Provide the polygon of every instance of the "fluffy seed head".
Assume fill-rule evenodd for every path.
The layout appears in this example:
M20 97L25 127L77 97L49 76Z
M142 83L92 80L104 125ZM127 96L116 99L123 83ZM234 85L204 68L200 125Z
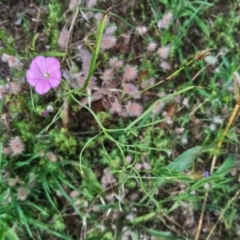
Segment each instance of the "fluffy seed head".
M129 165L131 163L133 159L131 155L127 155L125 161L126 159L126 161Z
M154 116L155 116L159 114L161 112L165 105L165 102L157 102L154 106L152 110L153 117Z
M49 152L46 153L46 157L52 162L57 162L57 158L58 159L56 155L57 154L53 154L55 153L49 151Z
M11 55L9 55L5 53L3 53L2 56L2 58L1 58L3 62L8 62L8 60L10 56Z
M143 162L143 169L147 170L151 170L151 165L149 163L145 162Z
M219 125L223 124L223 119L218 115L217 115L213 117L213 123L217 124L221 124Z
M138 72L136 67L135 66L127 65L126 65L124 69L123 78L124 81L134 80L137 76Z
M218 60L217 57L210 55L206 57L205 56L204 60L207 64L214 65L216 64Z
M110 59L109 62L110 67L111 67L116 70L120 69L123 65L123 61L118 59L117 57L114 57Z
M78 0L70 0L69 5L69 10L71 10L75 8L78 4Z
M118 115L124 118L128 117L129 116L126 110L125 109L121 109L123 110L117 114L120 114Z
M103 73L103 74L102 78L106 81L111 81L113 79L114 75L113 69L106 69Z
M216 131L217 127L216 124L212 123L209 125L209 129L212 131Z
M19 68L22 66L22 62L21 64L20 60L13 56L11 56L8 61L8 64L10 68Z
M65 49L67 47L67 43L69 34L69 32L65 27L61 30L60 35L58 39L58 45L61 47L59 48Z
M149 87L155 84L155 79L154 78L150 78L146 80L141 83L141 87L144 89Z
M113 25L109 26L107 29L106 27L105 34L109 35L113 35L117 29L117 26L116 25Z
M139 194L137 193L132 193L129 195L129 199L133 202L135 201L139 198Z
M105 199L109 202L113 202L115 197L114 193L110 193L109 195L108 193L105 197Z
M170 46L166 46L158 48L157 52L160 58L165 59L167 59L169 55L170 50Z
M183 133L185 129L183 128L175 128L175 133L178 134L182 134Z
M0 99L4 99L8 93L9 91L9 87L8 86L4 86L0 85Z
M128 101L125 106L126 111L128 115L132 117L136 117L142 114L143 110L142 104L141 106L139 103L138 103L130 101Z
M116 37L112 36L113 35L104 34L102 38L101 47L102 50L105 50L110 49L114 47L116 43Z
M16 95L21 91L22 83L20 82L15 82L17 81L13 82L13 81L9 83L9 88L10 92Z
M152 42L150 43L149 43L147 47L147 51L151 52L155 51L157 47L157 43L153 42Z
M52 110L54 110L52 105L48 105L47 107L47 111L52 112L54 111Z
M134 84L128 83L124 83L126 84L122 84L123 90L124 92L135 99L137 99L141 98L141 94L138 89Z
M18 136L13 138L9 141L9 145L12 155L12 156L16 156L21 154L24 150L24 145L21 139Z
M147 28L144 26L140 26L136 27L136 30L139 35L143 35L147 32Z
M79 192L75 190L74 190L70 192L70 196L71 198L75 198L79 196Z
M98 0L88 0L86 6L88 8L92 8L96 5L97 1Z
M189 99L188 98L184 98L182 102L182 103L185 107L189 107Z
M18 198L18 199L22 201L25 200L26 200L27 197L29 192L26 188L22 187L19 187L17 192Z
M161 19L158 23L158 27L159 29L163 28L164 29L168 28L169 25L172 19L173 15L171 12L166 13L163 17L162 20Z
M188 139L186 137L182 137L181 141L183 145L186 145L188 143Z
M88 74L91 62L92 55L88 50L83 47L79 46L81 47L78 47L80 60L82 61L82 70L84 75L87 76Z
M170 64L166 61L162 61L160 65L161 68L165 70L171 70L171 68Z
M136 163L134 167L136 170L141 170L143 166L142 163Z
M112 112L121 113L122 109L122 105L117 101L115 101L111 103L111 106L110 111Z
M103 14L99 12L100 13L96 13L94 16L94 17L98 22L101 21L102 17L103 19Z
M9 55L5 53L3 53L2 57L2 61L7 62L9 67L12 68L19 68L23 65L22 64L19 59L13 56Z
M102 178L101 179L101 183L103 187L104 188L106 189L107 187L116 183L116 179L115 178L112 174L107 171L107 169L105 169L104 172L104 174Z

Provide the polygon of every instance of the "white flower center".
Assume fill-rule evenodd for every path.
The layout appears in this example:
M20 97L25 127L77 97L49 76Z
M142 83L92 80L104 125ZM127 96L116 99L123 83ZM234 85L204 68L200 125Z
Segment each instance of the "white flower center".
M44 78L49 78L50 76L51 75L47 72L46 72L42 75L44 75Z

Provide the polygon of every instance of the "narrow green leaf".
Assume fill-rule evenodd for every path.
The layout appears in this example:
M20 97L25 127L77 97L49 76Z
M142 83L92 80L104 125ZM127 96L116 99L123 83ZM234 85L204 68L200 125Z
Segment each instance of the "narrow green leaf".
M223 163L217 170L214 174L221 174L225 175L226 174L235 166L236 162L236 158L233 154L229 154L226 159Z
M32 238L33 238L33 234L31 228L30 230L29 222L28 224L27 218L25 214L20 205L18 205L17 204L16 209L18 215L18 219L20 223L23 226L21 227L25 227L26 231L27 231L29 236Z
M32 50L35 51L36 44L37 38L38 40L39 33L38 33L33 36L32 45Z
M100 49L102 38L105 26L105 24L107 17L109 11L106 11L104 15L98 26L96 40L96 44L95 49L92 56L90 65L89 72L84 85L83 88L84 89L86 88L90 80L90 79L94 72L97 66L97 60Z
M151 229L144 227L143 227L146 232L151 235L157 237L162 240L185 240L182 238L178 238L175 236L170 232L159 231Z
M106 232L102 238L101 236L101 240L114 240L114 237L113 237L111 232Z
M153 218L154 216L155 218L156 212L152 212L147 214L146 214L142 216L140 216L134 219L133 222L134 224L138 223L145 222Z
M115 238L113 237L111 232L105 232L107 233L100 234L93 236L87 238L86 240L112 240Z
M210 35L209 29L205 23L200 19L197 17L196 16L195 21L196 23L202 31L204 34L205 32L205 35L209 37Z
M34 228L37 228L43 232L49 233L50 234L56 236L56 239L68 240L72 240L73 239L69 237L64 234L64 235L61 233L51 229L54 226L50 226L42 222L37 220L38 219L28 218L28 220L31 224L31 225L36 227ZM33 239L37 239L35 238L30 238Z
M91 169L86 166L82 165L83 176L82 174L82 176L85 183L87 183L87 185L86 186L93 191L98 194L102 193L103 191L103 189L100 183L99 183L95 174Z
M166 168L172 171L182 172L184 170L188 169L192 164L197 156L205 150L205 148L201 146L197 146L187 150L184 152L170 163Z

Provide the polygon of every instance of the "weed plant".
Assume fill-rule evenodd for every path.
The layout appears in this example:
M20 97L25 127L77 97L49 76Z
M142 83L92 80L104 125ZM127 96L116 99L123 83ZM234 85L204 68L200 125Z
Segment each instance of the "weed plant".
M227 1L144 0L116 1L91 0L87 1L50 1L1 1L0 6L1 25L0 36L0 111L1 115L0 136L0 239L6 240L31 239L112 239L175 239L239 239L240 220L239 215L239 151L238 142L239 125L237 119L223 137L223 131L235 105L233 71L238 77L239 63L238 3ZM211 167L213 156L217 159L212 172Z

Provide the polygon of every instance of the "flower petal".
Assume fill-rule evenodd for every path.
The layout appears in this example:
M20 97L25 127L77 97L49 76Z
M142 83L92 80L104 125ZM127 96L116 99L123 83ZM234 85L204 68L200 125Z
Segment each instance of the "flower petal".
M53 57L47 57L46 60L46 68L47 72L51 73L50 74L55 71L60 69L60 63L58 59Z
M51 87L48 81L44 80L43 80L38 83L37 84L35 87L35 91L40 94L41 94L41 95L46 93L47 92L51 89Z
M52 88L56 88L60 83L61 81L57 79L51 79L49 82L49 83Z
M34 70L38 72L45 73L46 71L46 58L42 56L38 56L34 58L31 63L30 68L30 69Z
M59 71L54 71L53 74L52 72L49 80L49 83L53 89L54 88L56 87L60 84L61 80L61 72Z
M26 76L27 80L30 85L35 86L39 81L43 80L43 75L37 71L30 69L29 69L26 74Z

